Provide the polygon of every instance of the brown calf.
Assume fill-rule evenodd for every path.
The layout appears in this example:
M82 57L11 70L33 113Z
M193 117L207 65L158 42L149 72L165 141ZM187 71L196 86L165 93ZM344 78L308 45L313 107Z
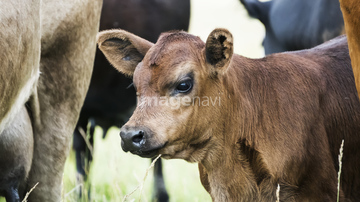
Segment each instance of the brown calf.
M200 38L183 32L171 32L162 34L155 45L132 34L121 30L102 31L98 36L98 44L108 59L119 71L132 76L137 90L138 104L131 118L121 129L122 149L146 158L161 154L163 158L178 158L198 163L202 182L214 201L274 201L277 184L281 186L280 199L284 201L335 201L337 194L338 153L342 138L345 142L340 198L360 201L360 148L360 104L357 96L348 53L346 37L340 37L322 45L309 50L276 54L260 59L251 59L233 54L233 41L231 33L224 29L215 29L209 36L205 44Z

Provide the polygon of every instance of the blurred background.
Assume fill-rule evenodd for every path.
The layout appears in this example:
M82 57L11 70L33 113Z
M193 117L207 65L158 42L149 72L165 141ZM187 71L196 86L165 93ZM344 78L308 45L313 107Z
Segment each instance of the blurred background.
M252 58L259 58L264 56L264 50L262 44L265 34L265 27L256 19L251 19L239 0L191 0L191 14L189 31L191 34L199 36L204 42L212 30L216 28L226 28L233 34L234 42L234 52L241 55Z
M87 192L91 191L91 200L84 196L80 201L123 201L124 196L134 190L140 183L143 179L146 171L150 164L150 160L141 158L132 154L123 152L120 144L119 129L115 127L111 127L108 132L106 138L102 138L103 132L100 127L96 127L94 141L94 159L89 174L88 181L92 184L77 185L76 175L75 154L72 149L66 163L63 181L63 190L62 197L63 201L79 201L79 186L83 186L84 191L83 195L87 196ZM234 49L235 53L248 57L257 58L264 56L264 50L262 46L262 42L265 32L263 25L257 20L250 18L239 0L191 0L191 10L189 32L200 37L205 42L208 35L214 28L226 28L233 34L234 40ZM177 201L211 201L209 194L205 191L200 182L197 164L193 164L180 160L163 160L163 167L165 184L170 196L170 201L174 202ZM153 174L151 169L143 186L141 197L139 189L126 199L126 201L151 201L153 185Z

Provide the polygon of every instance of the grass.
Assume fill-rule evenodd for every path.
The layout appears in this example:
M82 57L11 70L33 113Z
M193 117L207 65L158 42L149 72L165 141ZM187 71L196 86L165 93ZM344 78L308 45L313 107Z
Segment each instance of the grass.
M122 201L125 195L128 194L138 186L144 177L146 170L150 164L150 160L142 158L128 153L124 153L120 146L119 129L112 128L105 139L101 138L101 129L97 127L95 132L94 159L89 175L91 183L91 197L93 201ZM181 160L163 160L166 186L169 192L171 201L211 201L210 197L202 187L199 176L196 164L191 164ZM72 190L76 185L75 158L74 153L71 152L65 166L64 179L64 193L70 193L64 199L64 201L76 201L78 198L77 192ZM141 201L151 201L153 179L151 171L144 184L143 193L141 197ZM139 190L129 197L127 201L133 200L138 201L139 197Z
M343 151L344 143L344 139L343 139L340 147L338 159L339 161L339 165L338 178L337 195L337 202L339 202L340 196L340 184L342 164Z

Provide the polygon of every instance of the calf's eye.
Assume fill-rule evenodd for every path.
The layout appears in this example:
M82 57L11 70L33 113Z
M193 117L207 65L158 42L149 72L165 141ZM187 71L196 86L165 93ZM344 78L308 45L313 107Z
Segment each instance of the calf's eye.
M177 85L176 90L177 92L182 93L186 93L190 91L192 89L193 85L192 80L188 79L188 80L183 81Z

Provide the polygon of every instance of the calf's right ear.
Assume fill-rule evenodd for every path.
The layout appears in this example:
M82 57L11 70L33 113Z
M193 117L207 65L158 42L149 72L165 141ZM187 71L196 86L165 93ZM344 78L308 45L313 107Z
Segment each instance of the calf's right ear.
M97 41L99 49L103 52L109 62L119 71L127 75L132 76L135 69L138 63L140 63L147 52L154 44L131 33L118 29L99 32L97 36Z

